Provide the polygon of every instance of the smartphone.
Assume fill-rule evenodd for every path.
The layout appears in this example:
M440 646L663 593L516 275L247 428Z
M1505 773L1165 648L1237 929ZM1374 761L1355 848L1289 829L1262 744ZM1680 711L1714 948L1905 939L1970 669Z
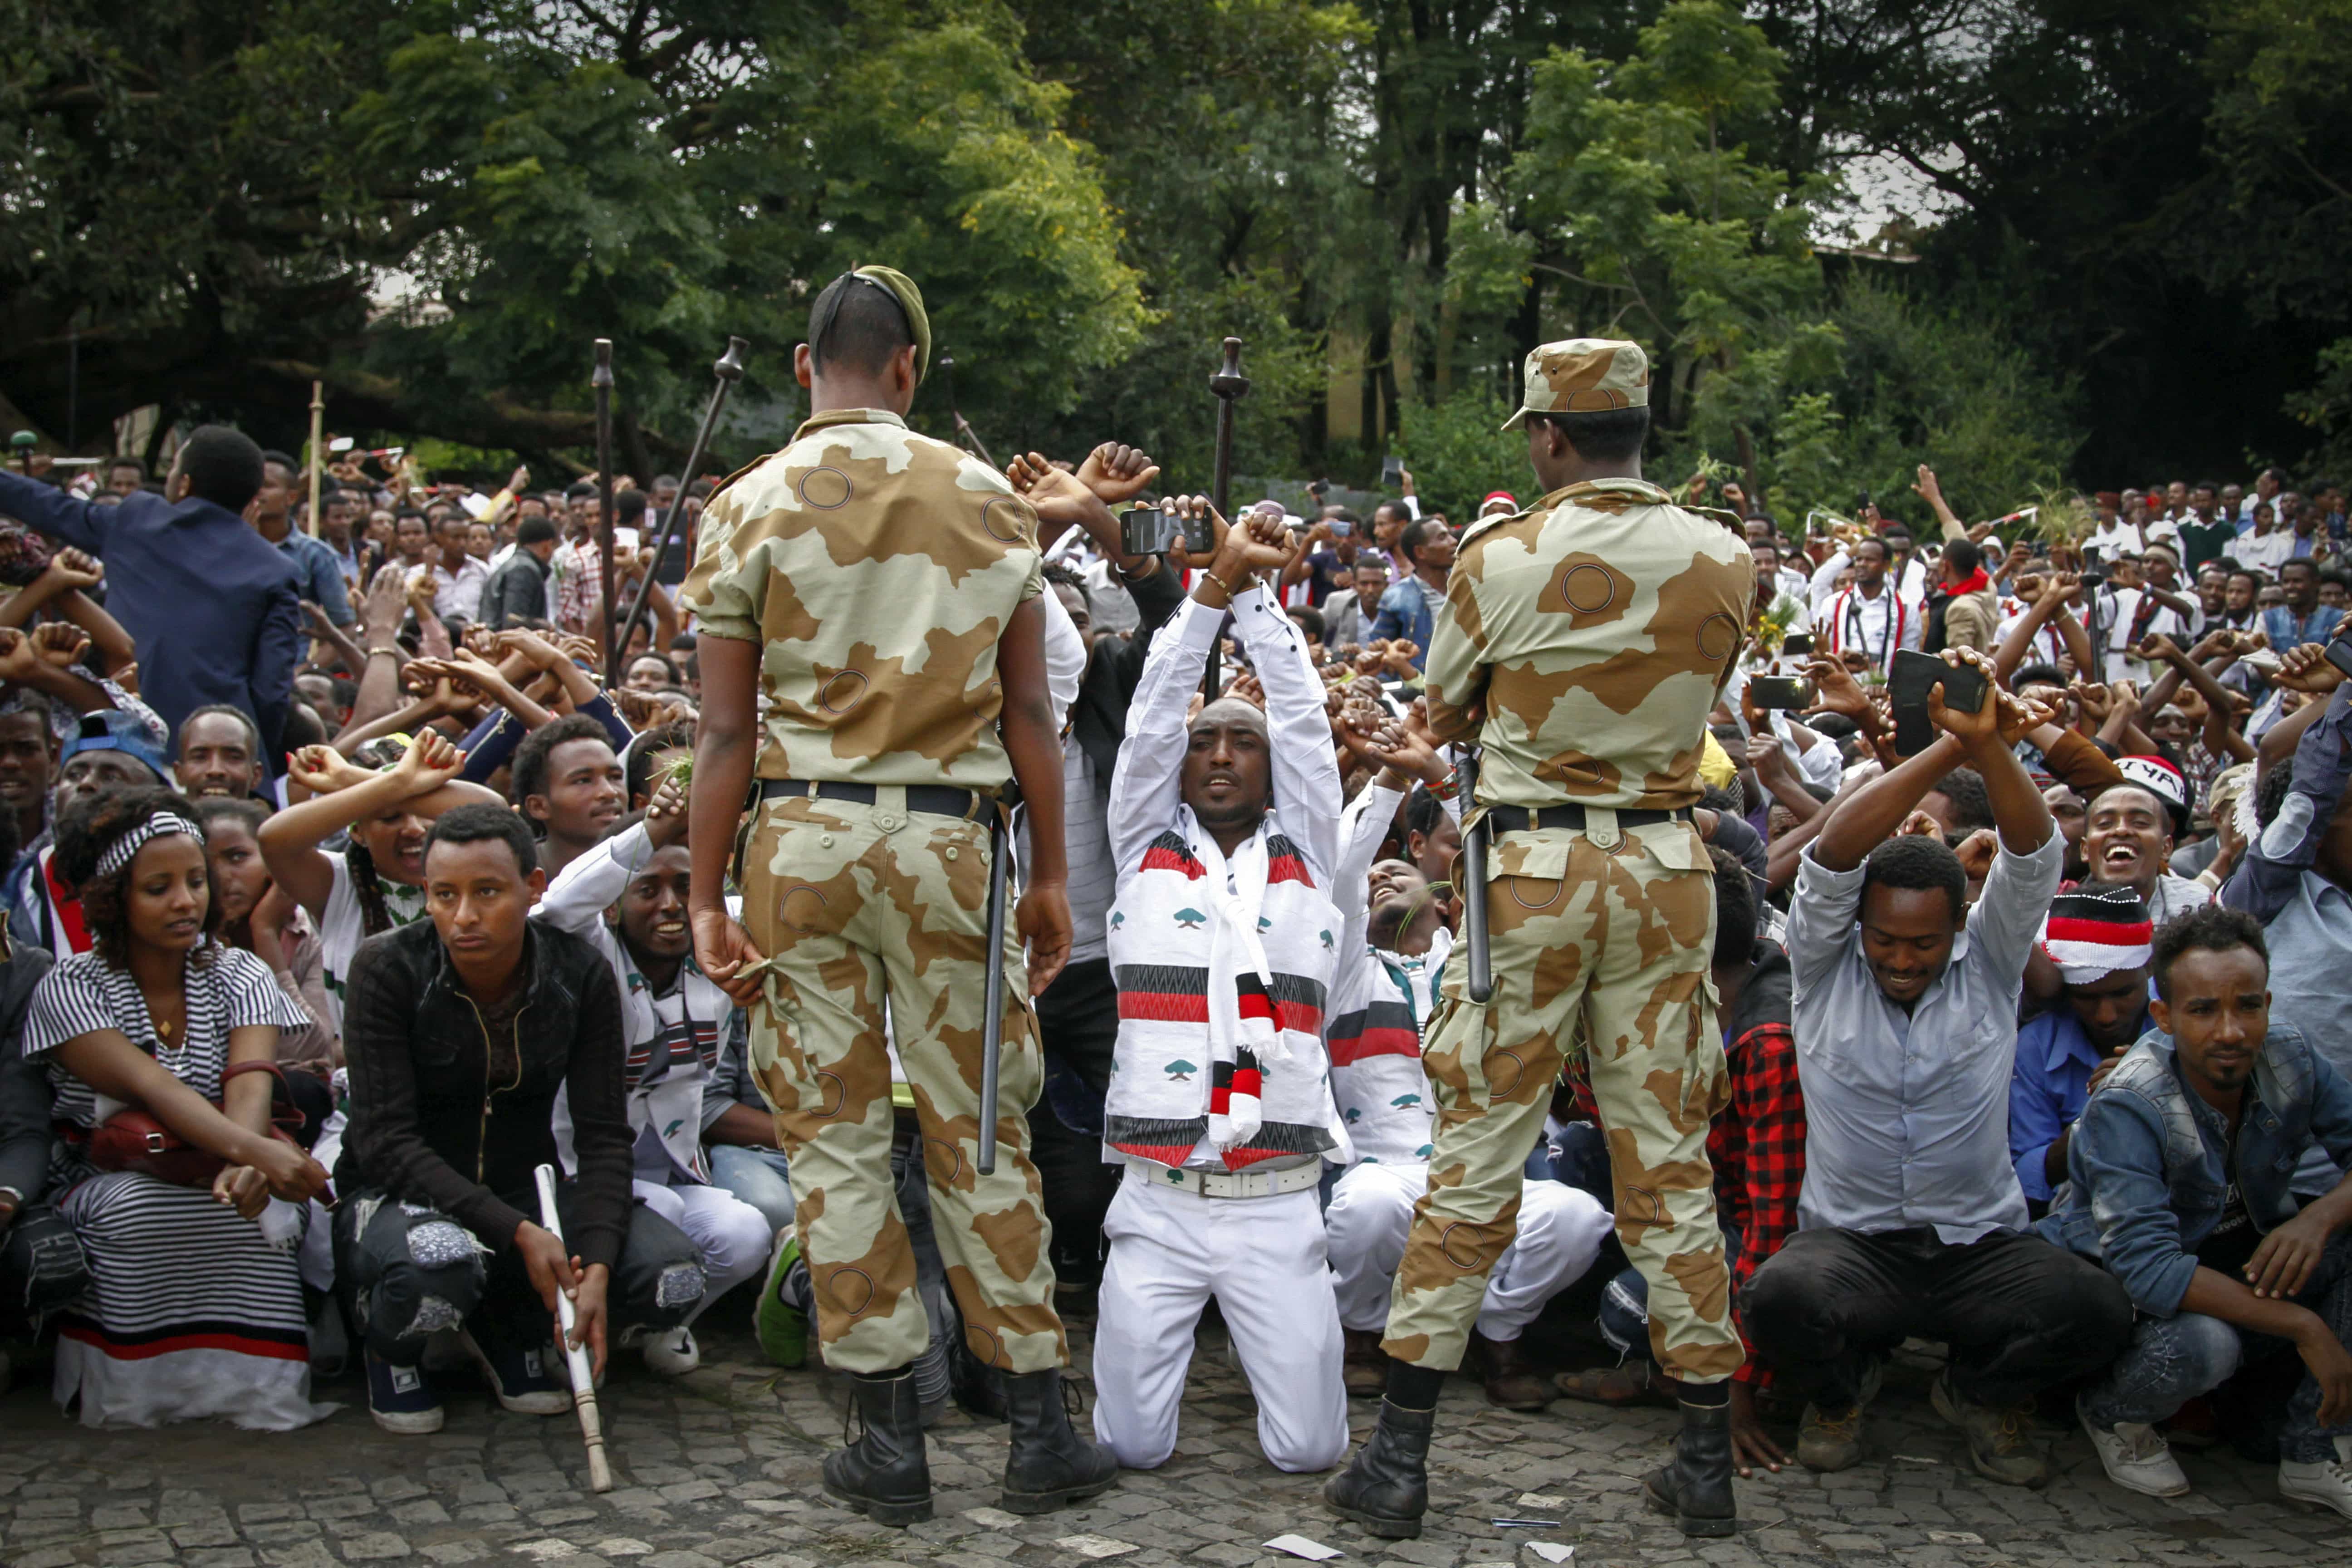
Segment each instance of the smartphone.
M1887 687L1895 727L1895 748L1899 755L1909 756L1926 749L1934 740L1937 732L1927 712L1928 693L1939 681L1943 684L1945 706L1956 711L1980 712L1987 695L1987 685L1982 673L1971 666L1952 667L1937 656L1904 648L1895 652Z
M1759 675L1750 678L1748 689L1753 702L1758 708L1768 710L1795 710L1811 707L1814 700L1811 682L1796 677Z
M2328 662L2347 675L2352 675L2352 642L2347 642L2342 636L2330 640L2326 648L2325 656Z
M1382 483L1385 488L1394 489L1402 485L1403 470L1401 457L1391 454L1384 458L1382 469Z
M1810 658L1814 652L1814 641L1811 633L1792 632L1784 636L1781 647L1782 656L1791 658Z
M2048 558L2050 548L2047 541L2037 539L2031 543L2030 555L2038 558Z

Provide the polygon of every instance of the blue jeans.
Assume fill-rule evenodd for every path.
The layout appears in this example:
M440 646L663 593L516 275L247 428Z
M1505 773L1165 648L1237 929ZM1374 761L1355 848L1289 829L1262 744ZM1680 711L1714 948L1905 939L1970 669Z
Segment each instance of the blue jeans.
M2139 1318L2129 1343L2101 1379L2083 1394L2081 1411L2085 1423L2105 1429L2122 1422L2152 1423L2169 1417L2190 1399L2221 1386L2245 1363L2293 1352L2292 1341L2248 1331L2214 1317L2184 1310L2168 1319ZM2318 1313L2341 1342L2352 1344L2352 1232L2333 1235L2298 1303ZM2320 1389L2306 1371L2288 1404L2279 1436L2280 1458L2299 1464L2334 1459L2334 1436L2352 1432L2352 1423L2322 1428L2317 1422Z
M709 1145L712 1184L759 1211L767 1219L772 1230L780 1231L792 1224L794 1206L788 1178L788 1162L782 1151L741 1145Z

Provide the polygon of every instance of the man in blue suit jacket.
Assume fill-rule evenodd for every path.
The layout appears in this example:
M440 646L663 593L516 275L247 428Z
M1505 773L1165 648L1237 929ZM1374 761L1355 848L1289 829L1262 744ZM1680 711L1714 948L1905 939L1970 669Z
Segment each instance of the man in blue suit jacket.
M249 437L225 426L198 428L180 448L161 496L134 491L111 507L96 505L21 475L0 472L0 514L10 515L55 540L99 556L106 565L107 608L135 638L142 696L175 734L187 713L211 703L231 703L256 720L272 775L280 772L281 735L300 648L300 616L295 563L258 535L240 515L263 483L262 452Z

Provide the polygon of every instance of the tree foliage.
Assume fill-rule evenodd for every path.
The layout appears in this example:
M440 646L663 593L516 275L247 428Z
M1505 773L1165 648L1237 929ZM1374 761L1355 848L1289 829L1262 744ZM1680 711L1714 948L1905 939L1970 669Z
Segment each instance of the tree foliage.
M1653 467L1680 475L1703 454L1746 468L1782 512L1903 490L1911 462L1937 460L1966 510L2004 510L2063 475L2110 484L2262 459L2352 462L2352 289L2336 261L2352 231L2352 0L578 0L558 8L520 0L0 1L0 393L61 436L75 341L82 444L133 406L236 417L279 445L299 439L312 376L328 381L334 425L584 461L591 337L616 341L622 450L634 468L681 456L727 333L754 344L723 458L782 439L800 404L787 368L813 290L854 261L890 260L922 281L961 409L993 448L1071 452L1108 435L1145 444L1182 483L1206 482L1218 339L1247 340L1236 467L1369 482L1391 443L1449 504L1528 482L1516 444L1483 429L1535 342L1612 331L1641 340L1654 357ZM1913 266L1818 248L1851 216L1854 159L1907 171L1941 205L1892 238ZM917 424L949 427L945 383L918 399Z

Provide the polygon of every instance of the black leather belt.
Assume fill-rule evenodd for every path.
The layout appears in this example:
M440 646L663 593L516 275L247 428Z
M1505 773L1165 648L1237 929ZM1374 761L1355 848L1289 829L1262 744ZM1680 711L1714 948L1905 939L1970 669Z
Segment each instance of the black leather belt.
M1502 804L1487 808L1486 818L1496 832L1503 833L1548 829L1584 830L1587 821L1587 809L1579 804L1566 804L1538 808L1526 808ZM1689 820L1689 808L1662 809L1618 809L1614 814L1619 827L1633 827L1676 820Z
M961 788L935 785L905 786L903 790L907 811L972 820L984 820L994 805L993 797ZM879 785L834 781L809 782L792 780L763 780L759 783L758 795L761 801L786 796L845 800L871 805L877 803Z

